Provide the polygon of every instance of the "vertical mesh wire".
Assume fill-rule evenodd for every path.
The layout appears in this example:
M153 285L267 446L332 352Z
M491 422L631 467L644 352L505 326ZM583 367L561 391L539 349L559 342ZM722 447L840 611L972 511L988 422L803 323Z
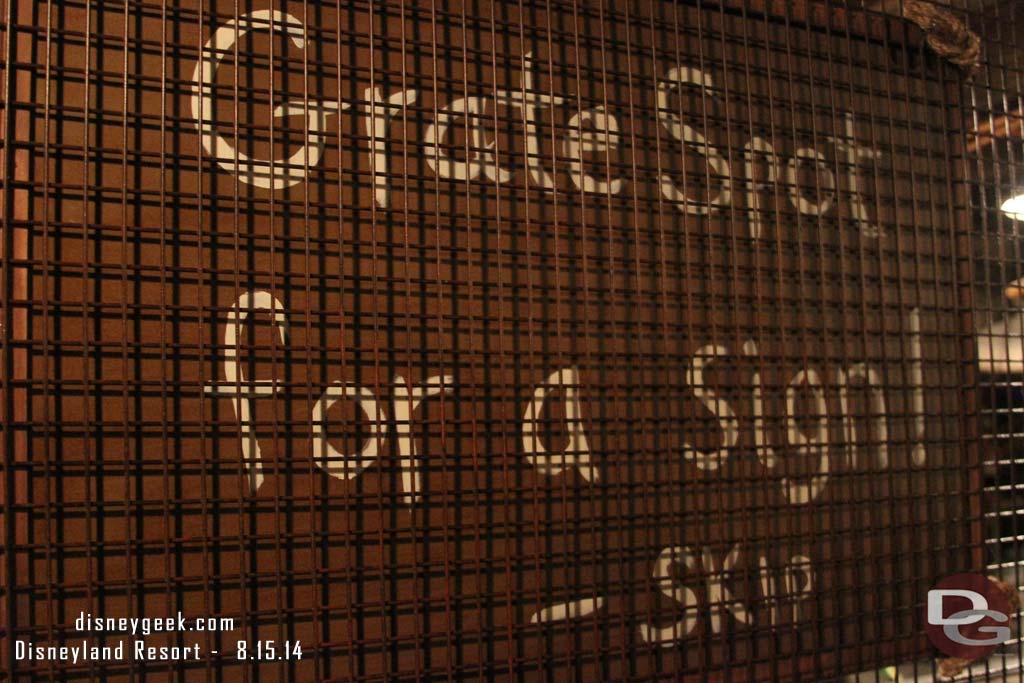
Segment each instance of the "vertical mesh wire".
M1021 368L1014 358L1019 359L1021 334L1016 320L1020 308L1013 284L1020 276L1019 222L999 210L1003 202L1019 193L1020 125L1021 87L1020 41L1011 28L1023 18L1020 5L994 5L979 13L973 22L985 36L986 56L970 91L965 122L976 134L969 143L967 156L972 228L972 253L975 265L974 287L979 335L977 350L981 367L985 370L979 387L985 491L984 502L986 558L991 564L990 573L1017 587L1021 586L1019 501L1020 399ZM1003 656L980 668L979 677L1001 680L1020 676L1022 654L1019 641L1013 641Z
M2 226L0 366L3 448L2 680L705 681L884 681L895 664L905 680L932 680L937 656L921 630L926 591L953 571L987 572L1019 586L1019 417L1024 398L1012 356L1024 336L1004 287L1020 275L1019 224L998 209L1020 187L1021 89L1017 4L958 0L945 8L981 36L986 50L974 79L936 55L894 2L448 2L2 1ZM136 635L99 629L94 619L180 615L188 628ZM976 680L1014 680L1021 650L1016 639L971 671ZM75 662L19 655L19 644L126 648Z

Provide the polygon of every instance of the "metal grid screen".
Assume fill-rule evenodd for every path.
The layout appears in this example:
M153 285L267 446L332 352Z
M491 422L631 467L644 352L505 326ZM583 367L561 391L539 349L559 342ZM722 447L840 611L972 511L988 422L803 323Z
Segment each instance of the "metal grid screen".
M827 680L931 653L920 623L925 593L943 574L981 569L987 563L971 276L972 166L981 155L966 153L971 96L964 73L931 53L915 26L857 3L643 2L110 2L6 2L4 13L2 323L4 680L203 681L465 681ZM103 625L108 618L178 616L189 626L136 635ZM31 655L60 642L85 648L77 662Z

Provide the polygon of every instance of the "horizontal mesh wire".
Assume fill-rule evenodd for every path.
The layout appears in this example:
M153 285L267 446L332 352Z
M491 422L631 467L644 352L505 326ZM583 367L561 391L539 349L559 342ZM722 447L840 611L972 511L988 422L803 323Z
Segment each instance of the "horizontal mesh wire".
M995 572L1018 585L1014 382L1005 351L1021 332L991 326L986 356L975 330L1014 314L1001 289L1018 275L1017 224L997 210L1015 184L1020 142L993 122L1020 120L1017 10L1008 2L945 8L981 35L985 51L975 76L941 58L895 3L635 2L34 2L7 0L4 6L2 328L4 681L123 681L784 681L886 680L882 667L915 660L911 675L926 681L937 657L922 628L926 591L951 571ZM95 619L180 615L191 625L143 635L98 629ZM110 649L74 662L18 654L60 643ZM1016 641L983 664L996 680L1010 680Z

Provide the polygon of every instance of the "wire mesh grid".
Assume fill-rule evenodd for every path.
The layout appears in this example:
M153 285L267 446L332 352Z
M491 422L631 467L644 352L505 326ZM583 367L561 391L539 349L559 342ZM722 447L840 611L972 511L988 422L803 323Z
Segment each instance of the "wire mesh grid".
M945 574L988 571L1018 586L1020 377L1013 378L1014 312L1002 289L1019 275L1018 225L997 206L1019 181L1020 69L1015 5L973 2L945 8L984 38L983 65L973 77L937 56L897 3L646 2L121 2L8 0L3 6L3 220L0 352L3 449L3 680L778 681L888 680L886 666L914 660L902 677L932 677L937 656L921 630L926 591ZM1010 681L1020 649L1014 640L967 674ZM140 632L109 620L169 618ZM47 652L59 644L80 649L62 659Z

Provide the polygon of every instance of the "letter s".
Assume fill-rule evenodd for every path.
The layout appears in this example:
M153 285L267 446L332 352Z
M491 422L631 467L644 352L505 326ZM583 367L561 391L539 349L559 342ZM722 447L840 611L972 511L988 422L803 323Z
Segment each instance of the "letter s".
M655 563L652 577L658 582L658 589L662 594L683 606L684 614L682 621L663 627L659 627L646 623L640 623L639 628L640 636L645 642L668 646L675 644L678 639L688 635L697 627L699 620L699 608L697 594L690 588L673 581L669 570L673 564L679 564L690 570L696 569L697 559L689 547L670 547L662 550Z
M683 66L671 69L668 73L666 79L658 83L657 102L659 120L668 130L673 137L692 147L699 154L705 157L710 168L719 177L720 185L719 195L706 202L696 201L690 198L674 184L670 176L661 175L661 190L666 199L674 203L681 212L696 215L707 215L713 207L727 206L731 199L731 175L728 163L717 148L706 139L704 135L683 122L679 116L672 111L669 99L672 91L685 84L699 86L703 91L714 88L711 76L698 69Z

